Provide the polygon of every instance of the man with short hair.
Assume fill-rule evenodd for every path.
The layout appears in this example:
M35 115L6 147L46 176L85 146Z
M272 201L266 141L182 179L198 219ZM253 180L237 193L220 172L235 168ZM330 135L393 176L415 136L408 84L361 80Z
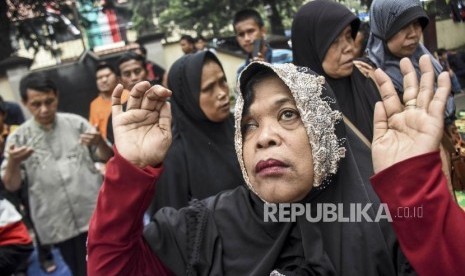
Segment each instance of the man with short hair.
M113 154L112 150L97 131L91 126L87 120L78 115L58 112L58 89L54 82L43 73L32 73L23 78L20 83L20 93L22 101L33 117L17 128L15 132L8 136L4 156L4 160L1 166L1 176L6 189L12 192L17 191L27 180L30 208L32 221L37 232L38 237L43 244L52 244L59 248L62 256L72 272L74 276L86 275L86 243L88 227L88 223L96 203L96 198L103 178L94 166L94 161L107 161Z
M134 86L137 83L148 79L148 73L146 67L146 62L145 57L133 52L127 52L118 59L116 63L116 72L121 81L124 88L129 92Z
M5 148L5 142L9 134L14 132L25 120L20 106L15 102L6 102L0 95L0 164L3 160L3 155ZM36 233L34 226L31 222L29 205L27 191L27 185L23 185L19 191L13 193L6 190L2 181L0 179L0 199L4 197L13 204L16 209L23 217L23 221L28 228L26 231L32 231ZM39 264L42 270L47 273L51 273L56 270L57 266L54 259L51 245L42 245L39 239L35 238L35 245ZM14 275L26 275L29 264L28 258L26 258L18 265L16 265L16 269ZM31 241L31 252L33 248ZM0 237L0 242L1 243L2 238ZM0 235L2 231L0 228ZM1 268L0 271L4 271Z
M96 83L99 94L90 104L89 119L90 124L96 127L104 138L106 138L108 120L111 113L111 97L112 93L118 82L118 78L113 67L109 64L104 62L97 65L95 72L96 76ZM122 97L123 102L125 102L129 94L123 92Z
M208 50L207 45L205 44L207 44L206 40L202 35L198 35L196 39L195 40L195 47L197 51L201 51Z
M210 48L208 47L208 43L206 39L202 35L198 35L196 39L195 40L195 47L197 52L202 51L209 51L215 54L216 56L216 51L214 48Z
M133 52L140 55L144 57L146 61L147 79L152 85L158 84L161 85L165 86L167 75L165 69L160 66L156 63L147 59L147 49L142 45L140 45L138 49L133 50Z
M252 9L243 9L236 13L233 19L233 27L236 35L236 39L241 48L244 50L247 56L244 64L240 66L237 72L238 75L252 60L262 60L271 63L288 63L292 62L292 51L288 49L277 49L279 50L272 49L269 43L265 42L266 36L266 28L263 19L257 11ZM253 57L252 55L254 48L254 42L257 40L263 40L262 46L257 57Z
M130 90L134 87L134 85L142 81L148 81L148 74L145 57L142 56L134 52L127 52L118 59L116 63L116 71L119 78L124 88L123 93L129 95ZM112 124L110 122L107 126L106 138L109 142L113 144L114 140ZM109 122L113 121L112 120L111 112L108 121Z
M195 45L195 41L192 36L188 35L182 35L180 40L179 42L182 50L184 54L188 54L195 53L196 51Z

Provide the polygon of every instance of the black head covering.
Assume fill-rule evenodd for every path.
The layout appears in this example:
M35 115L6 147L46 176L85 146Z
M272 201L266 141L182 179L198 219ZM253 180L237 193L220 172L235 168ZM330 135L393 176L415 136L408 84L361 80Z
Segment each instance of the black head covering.
M322 63L328 50L333 42L349 24L352 28L352 37L355 38L361 21L348 9L343 5L333 1L325 0L316 0L303 5L298 11L294 17L292 28L292 43L294 63L299 66L309 67L317 73L321 75L326 76L322 67Z
M316 0L303 5L295 15L292 27L292 44L293 48L294 64L301 66L309 67L317 73L326 77L327 81L335 93L342 111L364 135L367 139L371 140L373 136L373 115L375 103L381 99L374 84L364 76L355 68L351 76L335 79L328 76L323 69L322 64L328 50L334 41L347 26L351 25L352 37L355 38L361 21L347 8L341 4L333 1L323 0Z
M144 235L151 248L170 269L177 274L196 275L269 275L273 271L277 271L273 275L336 275L407 275L411 272L407 263L398 249L394 234L387 221L378 223L372 222L309 222L303 217L298 217L296 222L278 223L264 221L264 202L253 192L243 186L231 191L225 192L192 205L177 212L170 208L165 208L156 214L155 219L145 231ZM270 65L266 63L253 62L240 75L240 87L244 87L261 70L273 70L290 89L300 113L312 145L316 142L318 150L314 159L329 166L323 166L329 170L321 176L327 184L312 190L302 203L324 203L343 204L344 216L349 218L350 204L360 203L362 207L368 203L379 204L370 185L361 171L357 167L350 142L351 133L346 131L333 92L323 79L307 68L299 68L289 64ZM243 97L239 95L235 110L236 123L241 120L242 109L244 105ZM236 129L236 146L241 148L242 143L240 131ZM311 217L316 218L317 207L312 205ZM371 218L375 216L374 209L369 208L368 213ZM242 152L238 151L238 158L242 165ZM328 124L329 130L317 127ZM320 118L314 118L313 114L321 114ZM247 174L241 164L246 180Z
M218 64L222 67L220 62L214 54L208 51L203 51L198 53L183 56L174 63L169 71L168 86L173 91L172 102L172 110L174 119L173 142L164 163L166 169L157 183L157 188L155 200L155 211L164 206L171 206L177 208L185 206L193 198L202 199L224 190L234 188L241 184L241 176L234 149L234 128L232 115L222 122L212 122L205 115L201 109L199 104L202 70L205 60L208 59Z
M305 67L290 68L285 65L270 65L263 63L253 63L244 70L239 79L239 86L242 93L243 89L256 73L271 68L284 82L290 89L294 98L307 131L312 149L314 166L323 163L332 164L337 161L338 167L335 172L330 166L319 166L326 171L322 185L313 189L303 202L313 204L312 215L316 216L316 203L327 203L342 204L344 208L344 214L348 217L351 204L361 204L361 206L372 203L374 207L379 207L379 201L370 184L366 174L372 170L371 166L370 151L366 150L362 155L359 150L355 157L353 147L353 141L358 141L350 130L347 134L345 126L340 119L327 125L341 111L331 88L325 82L319 96L323 103L319 104L307 94L318 94L311 90L303 87L313 86L295 75L303 73L315 76L314 72ZM301 239L301 245L285 246L278 259L283 262L281 270L286 274L288 270L297 271L304 271L309 274L338 275L390 275L408 273L409 268L404 257L398 249L395 235L387 220L376 223L363 221L354 223L323 222L311 223L300 216L294 228L282 225L277 240L284 239L283 235L287 235L287 240ZM298 261L280 260L285 256L295 256L303 253L303 258ZM236 107L236 140L238 139L238 107ZM345 157L340 159L333 157L340 155L342 151L337 144L345 149ZM376 208L369 211L371 218L375 216ZM322 157L321 152L322 148L326 148L326 153ZM329 112L324 110L323 105L330 107ZM336 138L336 148L334 141L326 141L328 137L332 140ZM332 130L336 137L328 136ZM317 124L313 129L308 124ZM407 266L399 266L398 261ZM239 143L236 141L236 152ZM314 178L319 172L315 171Z

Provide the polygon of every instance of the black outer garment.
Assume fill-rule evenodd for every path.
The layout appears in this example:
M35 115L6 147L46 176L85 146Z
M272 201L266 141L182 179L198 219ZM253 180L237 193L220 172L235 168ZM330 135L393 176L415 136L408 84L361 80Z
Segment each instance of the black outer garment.
M416 275L400 252L397 242L389 223L385 221L378 223L364 221L352 223L323 222L311 223L300 217L295 223L281 223L263 222L263 202L246 188L242 186L231 191L227 191L201 201L193 201L188 207L177 210L173 208L162 208L154 217L150 224L145 228L144 237L155 254L177 275L269 275L271 271L277 270L285 275ZM329 179L329 185L320 190L315 189L301 202L306 203L344 203L344 216L348 217L351 203L372 203L376 207L379 203L366 174L373 171L370 162L355 162L353 147L362 152L363 144L352 144L354 134L340 122L336 127L336 133L347 150L346 157L341 160L338 172ZM334 93L326 84L321 98L326 99L334 99ZM370 160L370 150L365 147L364 154L359 153L356 158ZM339 109L336 103L330 100L329 103L333 109ZM369 209L370 216L374 217L376 209ZM241 77L241 83L247 81ZM311 212L317 211L315 206Z
M336 79L329 77L323 70L322 64L327 52L331 45L343 30L350 25L352 28L352 37L355 38L361 21L349 10L341 4L332 1L322 0L316 0L303 5L295 15L292 27L292 39L294 64L307 67L324 76L335 93L338 102L342 112L362 133L367 139L371 141L373 134L373 121L374 107L377 101L381 100L379 93L375 85L371 80L367 78L355 67L352 74L347 77Z
M217 123L210 121L201 110L199 100L203 63L207 57L222 66L220 62L214 54L208 51L203 51L183 56L173 64L169 72L168 87L173 93L171 101L173 117L173 141L164 163L165 170L158 182L154 200L150 210L151 215L162 207L169 206L177 209L188 205L189 201L193 199L202 199L216 194L222 191L235 188L239 185L243 185L242 178L234 147L234 124L232 115L223 122Z

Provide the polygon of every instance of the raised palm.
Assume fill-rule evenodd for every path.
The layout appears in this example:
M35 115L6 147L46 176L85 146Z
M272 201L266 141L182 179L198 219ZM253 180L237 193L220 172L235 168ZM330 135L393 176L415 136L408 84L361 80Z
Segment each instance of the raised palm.
M171 91L161 86L152 86L147 82L140 82L133 87L128 98L126 111L122 111L121 98L123 87L119 84L115 89L112 96L112 120L116 148L121 156L133 164L142 168L146 166L155 166L161 163L164 159L171 143L172 138L171 133L171 121L172 119L170 106L167 100L171 95Z
M373 165L376 173L396 163L415 156L438 150L443 131L445 105L450 91L450 76L446 73L441 73L437 79L437 88L435 93L435 73L429 56L425 55L420 58L421 79L419 84L415 70L409 59L405 58L401 60L400 65L404 78L404 99L405 107L401 102L389 77L380 68L374 73L383 101L376 104L374 116L374 136L372 146Z

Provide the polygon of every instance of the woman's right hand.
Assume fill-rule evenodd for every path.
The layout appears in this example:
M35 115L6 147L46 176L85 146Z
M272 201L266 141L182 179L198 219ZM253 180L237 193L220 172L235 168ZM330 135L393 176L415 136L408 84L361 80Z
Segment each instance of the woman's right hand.
M131 163L138 167L143 168L147 166L155 166L161 163L164 159L168 150L172 140L171 127L172 118L170 105L167 101L173 92L159 85L151 86L146 80L135 85L129 94L126 111L123 111L121 101L123 86L119 83L114 90L112 96L112 119L115 141L115 145L120 155Z
M444 130L444 110L451 89L450 76L446 71L442 73L436 78L431 59L428 55L424 55L418 60L422 78L418 81L417 73L411 61L407 58L403 58L400 62L400 68L403 75L404 92L403 97L404 106L400 100L392 82L388 75L380 69L376 70L375 77L383 101L376 104L374 114L374 136L372 146L373 165L375 174L397 163L412 157L439 150L439 146Z

